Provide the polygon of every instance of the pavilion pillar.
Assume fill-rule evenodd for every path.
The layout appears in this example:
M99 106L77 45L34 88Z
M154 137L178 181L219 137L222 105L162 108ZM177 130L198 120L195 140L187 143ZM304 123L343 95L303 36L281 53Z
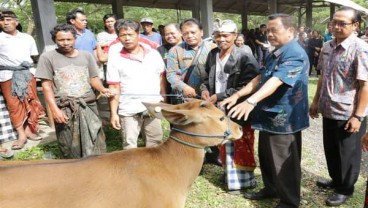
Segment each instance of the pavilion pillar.
M330 20L334 19L333 18L333 16L335 12L336 5L332 3L330 3Z
M36 37L35 41L36 41L39 54L55 49L55 44L52 40L50 32L57 24L56 17L55 13L54 0L31 0L31 3L34 20L36 31ZM54 120L52 114L51 110L46 102L46 109L48 117L49 126L53 129L55 128Z
M273 14L278 13L278 0L268 0L268 8L269 14Z
M249 0L244 0L244 2L241 15L241 20L242 26L241 30L246 30L248 27L248 8ZM240 30L239 32L241 32Z
M113 0L112 3L112 9L113 13L117 16L118 19L120 19L124 18L123 7L123 0Z
M204 38L210 37L212 35L213 27L213 4L212 0L200 0L200 20L203 26L203 34Z
M54 42L52 41L50 32L57 23L55 13L54 0L31 0L32 9L34 20L36 31L36 41L38 49L38 50L40 54L46 51L48 51L55 48L54 46Z
M192 17L197 19L200 20L200 0L193 0L192 15Z
M312 16L313 0L307 0L306 9L306 27L308 28L312 28Z
M301 24L302 14L302 8L299 8L298 11L298 29L300 27L302 23Z

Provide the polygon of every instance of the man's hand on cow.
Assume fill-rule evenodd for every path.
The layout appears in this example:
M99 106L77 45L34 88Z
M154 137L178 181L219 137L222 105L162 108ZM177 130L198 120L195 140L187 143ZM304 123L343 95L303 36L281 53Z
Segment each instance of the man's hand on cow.
M220 103L220 107L223 108L229 109L236 104L237 100L239 99L239 95L236 93L231 96L225 99L221 102Z
M188 97L191 98L196 96L197 94L194 88L191 87L187 85L183 88L183 93L184 97Z
M245 101L237 105L230 109L230 110L228 114L230 116L233 118L237 118L235 119L240 120L244 115L244 120L245 122L248 118L250 113L254 108L254 105L251 104Z

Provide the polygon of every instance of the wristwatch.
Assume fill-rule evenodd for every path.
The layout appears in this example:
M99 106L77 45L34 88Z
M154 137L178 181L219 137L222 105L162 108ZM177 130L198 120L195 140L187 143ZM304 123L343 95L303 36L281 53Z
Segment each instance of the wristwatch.
M254 106L258 105L257 104L257 101L256 100L251 98L247 98L246 101L248 103Z
M364 117L358 116L354 114L353 117L357 118L360 122L363 122L364 121Z

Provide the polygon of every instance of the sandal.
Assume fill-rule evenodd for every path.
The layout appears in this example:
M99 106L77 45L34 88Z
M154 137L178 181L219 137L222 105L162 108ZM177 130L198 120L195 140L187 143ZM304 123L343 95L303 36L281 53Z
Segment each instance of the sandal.
M36 137L32 138L31 137L27 137L28 140L35 141L39 141L43 139L40 135L37 134Z
M14 152L6 148L0 148L0 157L5 158L9 158L13 157L14 153Z
M25 145L27 142L27 140L23 142L21 142L18 140L14 142L11 147L12 150L18 150L23 149Z

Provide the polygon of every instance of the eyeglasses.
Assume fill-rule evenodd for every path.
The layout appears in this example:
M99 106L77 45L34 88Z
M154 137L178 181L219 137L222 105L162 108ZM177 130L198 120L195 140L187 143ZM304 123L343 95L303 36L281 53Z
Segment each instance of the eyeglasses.
M335 27L336 26L341 27L339 28L344 28L348 25L351 25L355 23L353 22L349 23L334 21L335 20L331 21L331 25Z

